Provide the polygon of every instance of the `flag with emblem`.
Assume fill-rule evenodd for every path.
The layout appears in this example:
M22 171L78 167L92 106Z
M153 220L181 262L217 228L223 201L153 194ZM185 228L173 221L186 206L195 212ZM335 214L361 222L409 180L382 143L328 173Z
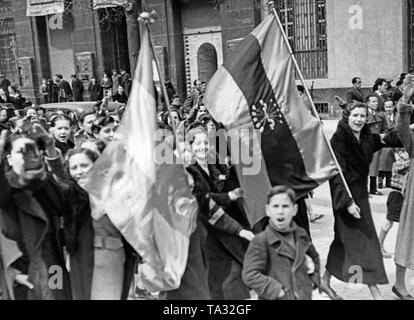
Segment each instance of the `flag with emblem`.
M93 167L86 188L95 204L105 211L111 221L143 259L143 263L139 267L139 279L145 288L153 292L172 290L178 288L187 263L190 236L195 229L197 216L197 203L192 194L189 177L182 165L173 165L180 162L176 160L170 139L159 139L161 135L156 124L156 104L154 96L153 73L153 59L148 31L144 25L141 40L141 45L131 93L126 111L116 135L115 140L111 141ZM161 158L162 153L166 158Z
M232 156L241 185L246 191L245 197L249 220L252 226L265 216L264 208L267 195L273 185L287 185L293 188L300 198L339 173L334 157L325 138L320 121L314 117L298 96L295 79L295 66L281 29L271 13L252 33L247 36L227 58L225 63L220 67L209 82L205 98L205 103L211 115L232 132L231 137L238 136L240 140L240 148L231 148ZM253 155L253 162L243 164L243 152ZM259 167L260 170L251 170L253 166Z

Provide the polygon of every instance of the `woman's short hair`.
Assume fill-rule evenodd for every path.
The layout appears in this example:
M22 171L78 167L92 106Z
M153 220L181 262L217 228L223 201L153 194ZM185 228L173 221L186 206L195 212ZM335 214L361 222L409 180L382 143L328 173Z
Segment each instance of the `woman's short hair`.
M186 130L186 141L191 145L194 141L196 135L201 133L207 135L207 130L204 124L198 121L194 121Z
M99 154L89 149L85 148L77 148L73 149L70 149L67 153L65 157L66 163L68 164L69 159L75 155L79 154L83 154L87 156L93 163L99 158Z
M36 107L32 106L26 106L28 107L24 108L24 112L26 116L28 112L28 111L32 109L33 110L37 113Z
M379 86L380 86L385 82L387 82L385 78L378 78L375 82L373 87L373 91L377 91Z
M69 116L62 114L64 115L55 115L50 118L50 123L51 127L55 127L57 121L62 120L68 121L70 126L72 123L71 118Z
M351 113L354 109L360 108L364 108L366 111L367 117L368 115L368 107L366 104L356 101L355 101L350 104L345 106L343 109L343 119L347 121L348 120Z
M268 195L267 200L267 204L269 204L273 196L274 197L276 195L283 194L287 194L293 204L296 204L296 194L294 190L287 186L283 185L279 186L276 186L271 189Z
M97 120L93 125L92 128L92 132L94 132L98 134L102 129L110 124L114 124L115 122L114 118L108 116Z
M6 143L4 148L5 154L9 154L11 151L13 142L21 138L26 138L31 140L34 141L37 146L39 150L45 150L46 148L46 144L44 138L39 134L34 133L25 131L22 131L24 132L9 135L7 139L6 138Z
M84 112L80 114L79 119L79 121L82 125L83 123L84 122L86 117L89 115L93 115L97 114L93 111L88 111L90 112Z

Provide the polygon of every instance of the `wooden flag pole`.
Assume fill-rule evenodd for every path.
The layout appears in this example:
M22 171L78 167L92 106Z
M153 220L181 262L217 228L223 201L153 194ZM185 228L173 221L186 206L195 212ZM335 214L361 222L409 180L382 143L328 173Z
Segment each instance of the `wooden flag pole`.
M152 11L151 13L144 12L140 14L138 20L143 22L146 26L149 38L150 45L154 61L155 61L158 77L159 78L163 96L167 106L169 117L173 130L174 141L176 142L176 149L178 152L180 158L182 158L181 152L178 143L177 128L172 118L170 102L168 98L168 94L166 89L163 76L160 69L160 65L153 46L149 25L155 21L156 17L156 12Z
M333 150L329 140L323 128L323 124L320 118L309 91L306 85L304 78L294 54L288 38L283 28L283 26L276 11L274 1L268 1L268 7L272 10L273 15L277 22L286 44L293 62L296 70L305 89L306 94L310 101L311 102L312 110L314 114L318 120L322 125L322 131L325 139L327 143L332 156L339 171L339 173L343 182L347 192L350 198L353 199L351 192L344 176L340 165Z

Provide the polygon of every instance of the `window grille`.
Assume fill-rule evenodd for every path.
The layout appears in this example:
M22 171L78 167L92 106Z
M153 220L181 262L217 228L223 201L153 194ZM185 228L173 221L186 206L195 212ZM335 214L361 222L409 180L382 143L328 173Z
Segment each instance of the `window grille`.
M17 50L16 45L16 37L14 21L12 18L0 19L0 73L6 75L4 76L12 82L18 82Z
M294 53L305 79L328 78L327 47L326 16L326 0L278 0L276 3L276 10L287 34Z
M330 112L328 103L315 103L316 111L317 109L318 114L329 114Z

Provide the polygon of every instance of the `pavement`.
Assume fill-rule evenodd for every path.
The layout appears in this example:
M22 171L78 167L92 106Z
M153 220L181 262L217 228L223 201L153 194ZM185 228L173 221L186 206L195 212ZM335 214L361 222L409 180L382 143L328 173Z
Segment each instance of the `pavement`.
M334 234L333 230L334 222L329 184L326 183L315 190L314 197L311 201L315 213L324 214L324 218L311 225L311 231L314 244L320 255L322 268L321 273L323 274L330 245L333 240ZM346 300L372 300L372 297L367 286L360 284L348 284L332 278L332 288ZM383 196L374 196L369 199L373 218L377 233L386 221L386 201L391 189L381 189ZM394 258L390 259L384 259L384 264L389 281L388 285L378 286L385 300L399 300L391 290L395 280L395 269ZM388 252L393 254L395 251L396 240L398 229L398 224L394 224L385 241L384 247ZM324 128L329 140L335 130L337 125L337 121L329 120L331 121L324 121ZM414 297L414 272L408 270L406 276L406 281L408 290ZM313 300L329 300L326 294L321 295L315 291Z

